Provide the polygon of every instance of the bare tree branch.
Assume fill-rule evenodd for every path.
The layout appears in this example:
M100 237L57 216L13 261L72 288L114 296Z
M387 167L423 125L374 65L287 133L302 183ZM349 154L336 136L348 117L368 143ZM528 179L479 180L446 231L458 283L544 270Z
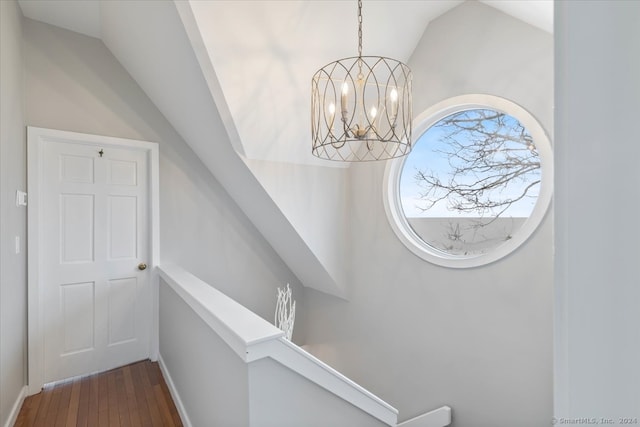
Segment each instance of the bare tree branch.
M540 181L540 160L533 140L522 124L510 116L492 110L469 110L450 115L437 123L434 127L441 134L439 148L435 152L446 157L451 170L442 172L426 168L416 170L414 178L421 189L419 196L423 203L418 208L423 211L429 210L442 201L446 201L448 210L464 213L473 213L481 217L489 215L495 218L500 217L515 203L527 197L536 197Z

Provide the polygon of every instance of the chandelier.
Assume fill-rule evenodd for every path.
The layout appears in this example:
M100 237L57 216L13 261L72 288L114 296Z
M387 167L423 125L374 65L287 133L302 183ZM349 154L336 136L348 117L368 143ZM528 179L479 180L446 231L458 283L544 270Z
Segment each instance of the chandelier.
M312 79L312 153L317 157L330 160L352 162L390 159L408 154L411 149L412 114L411 101L411 71L407 65L397 60L378 56L362 56L362 1L358 0L358 56L346 58L327 64L315 73Z

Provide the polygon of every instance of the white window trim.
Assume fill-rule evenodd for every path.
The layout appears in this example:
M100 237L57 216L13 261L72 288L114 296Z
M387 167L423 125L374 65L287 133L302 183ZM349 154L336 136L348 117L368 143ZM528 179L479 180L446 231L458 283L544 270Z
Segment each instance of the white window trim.
M413 230L404 215L401 204L399 186L401 173L407 156L389 161L385 170L383 190L384 207L392 229L405 246L418 257L437 265L453 268L472 268L492 263L506 256L515 250L530 237L544 218L551 202L553 187L553 157L550 139L541 125L527 110L509 100L497 96L482 94L470 94L450 98L433 105L414 119L414 144L434 124L448 115L464 110L489 108L511 115L524 125L533 138L541 161L541 185L538 199L528 220L516 231L511 239L484 254L473 256L456 256L440 251L424 242Z

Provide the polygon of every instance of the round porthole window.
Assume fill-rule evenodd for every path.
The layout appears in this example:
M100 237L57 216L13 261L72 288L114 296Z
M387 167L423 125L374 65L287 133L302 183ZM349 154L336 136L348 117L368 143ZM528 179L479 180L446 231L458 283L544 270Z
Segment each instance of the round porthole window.
M409 156L388 162L386 172L385 207L393 229L404 244L417 255L428 261L444 266L463 268L483 265L504 257L524 242L541 222L550 203L553 179L553 168L551 146L544 130L534 117L521 107L505 99L487 95L467 95L446 100L427 110L414 121L414 146Z

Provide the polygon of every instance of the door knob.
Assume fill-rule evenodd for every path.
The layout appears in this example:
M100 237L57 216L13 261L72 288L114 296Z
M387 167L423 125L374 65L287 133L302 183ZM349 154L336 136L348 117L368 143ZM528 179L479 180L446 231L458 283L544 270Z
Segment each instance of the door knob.
M147 264L143 263L141 263L138 265L138 269L141 270L141 271L146 269L147 268Z

